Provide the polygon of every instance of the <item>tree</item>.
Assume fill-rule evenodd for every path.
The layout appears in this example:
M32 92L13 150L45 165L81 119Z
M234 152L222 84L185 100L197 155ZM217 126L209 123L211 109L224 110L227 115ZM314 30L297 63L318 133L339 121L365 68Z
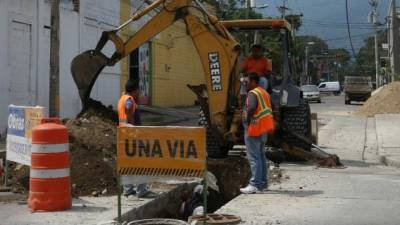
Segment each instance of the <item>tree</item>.
M340 48L336 49L330 49L329 52L331 55L335 56L335 61L336 61L342 65L344 67L349 65L351 58L350 52L347 50L343 48Z
M206 2L216 7L217 9L217 14L220 19L227 20L242 19L246 19L246 10L247 12L246 4L246 0L224 0L226 1L220 0L207 0ZM259 19L263 18L262 14L258 13L253 10L249 10L249 19Z
M364 44L360 49L356 57L356 72L361 76L371 76L373 81L375 81L375 70L376 72L375 63L375 45L374 38L375 37L371 36L365 39L364 40ZM378 35L378 42L381 43L386 43L387 41L387 31L381 31ZM383 45L379 45L379 52L383 52L382 46Z
M329 50L329 54L333 57L330 63L331 63L331 67L335 69L337 74L337 77L338 81L344 81L344 76L346 75L350 75L349 72L352 67L351 60L350 52L345 49L341 48L337 48L339 49L331 49Z
M286 15L285 18L292 26L296 31L298 31L302 24L302 20L301 19L303 15L302 14L298 15L296 14L292 14L290 15Z
M328 53L329 49L328 45L325 41L320 38L316 36L310 36L304 35L306 36L297 36L294 41L294 45L292 50L292 54L298 56L297 70L300 74L304 74L305 70L304 66L306 58L305 53L308 47L308 72L307 76L311 76L311 80L315 83L319 82L318 73L318 64L320 63L316 56L319 56Z
M297 36L295 39L295 48L296 54L300 56L305 57L305 49L308 45L309 52L309 55L320 55L326 53L328 53L329 49L328 44L323 40L317 36Z

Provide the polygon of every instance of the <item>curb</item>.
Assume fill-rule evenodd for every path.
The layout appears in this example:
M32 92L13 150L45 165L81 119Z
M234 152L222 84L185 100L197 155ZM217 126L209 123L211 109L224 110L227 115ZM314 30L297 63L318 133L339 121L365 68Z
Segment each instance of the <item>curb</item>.
M376 116L374 116L375 124L375 128L377 144L377 148L378 152L379 162L384 165L387 166L398 168L400 169L400 162L399 160L395 160L389 155L385 155L381 153L384 153L383 148L380 144L381 142L380 137L381 137L378 133Z

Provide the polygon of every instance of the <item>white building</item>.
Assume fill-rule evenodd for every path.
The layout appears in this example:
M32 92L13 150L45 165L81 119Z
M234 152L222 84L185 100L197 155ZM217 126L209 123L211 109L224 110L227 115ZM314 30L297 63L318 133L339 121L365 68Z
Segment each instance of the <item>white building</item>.
M50 9L50 0L0 0L0 44L1 48L0 55L0 136L4 137L7 125L8 105L38 105L48 107L49 97ZM72 58L81 52L95 47L103 30L110 30L120 25L120 0L86 0L82 1L74 0L61 0L60 19L60 102L61 108L60 117L73 117L80 111L80 101L78 93L70 72L70 65ZM116 104L120 94L120 70L118 66L105 68L97 81L92 93L92 98L99 99L105 104ZM114 47L110 44L105 47L105 54L111 54Z

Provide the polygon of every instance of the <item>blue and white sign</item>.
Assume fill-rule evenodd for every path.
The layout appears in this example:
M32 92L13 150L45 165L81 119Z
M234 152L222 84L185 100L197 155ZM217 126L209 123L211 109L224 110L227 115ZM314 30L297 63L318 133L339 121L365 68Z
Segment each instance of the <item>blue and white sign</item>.
M31 162L31 130L34 126L39 125L44 113L44 107L31 107L10 105L8 109L9 114L8 117L8 121L6 155L6 160L12 161L26 165L30 166Z
M7 133L10 135L25 137L25 108L21 107L14 106L10 106L8 112L9 110L8 117L8 128Z

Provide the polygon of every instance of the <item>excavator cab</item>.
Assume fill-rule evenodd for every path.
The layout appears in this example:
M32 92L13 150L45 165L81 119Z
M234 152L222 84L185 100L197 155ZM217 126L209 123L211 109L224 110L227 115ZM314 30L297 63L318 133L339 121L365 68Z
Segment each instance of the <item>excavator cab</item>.
M295 85L292 79L292 73L290 60L289 53L289 46L291 41L292 35L292 29L290 24L286 20L276 19L250 19L248 20L240 20L222 21L222 24L229 30L233 32L237 32L260 31L270 30L275 31L280 33L280 37L282 49L282 77L278 85L272 86L271 101L275 107L295 107L299 106L301 100L300 97L300 88Z

